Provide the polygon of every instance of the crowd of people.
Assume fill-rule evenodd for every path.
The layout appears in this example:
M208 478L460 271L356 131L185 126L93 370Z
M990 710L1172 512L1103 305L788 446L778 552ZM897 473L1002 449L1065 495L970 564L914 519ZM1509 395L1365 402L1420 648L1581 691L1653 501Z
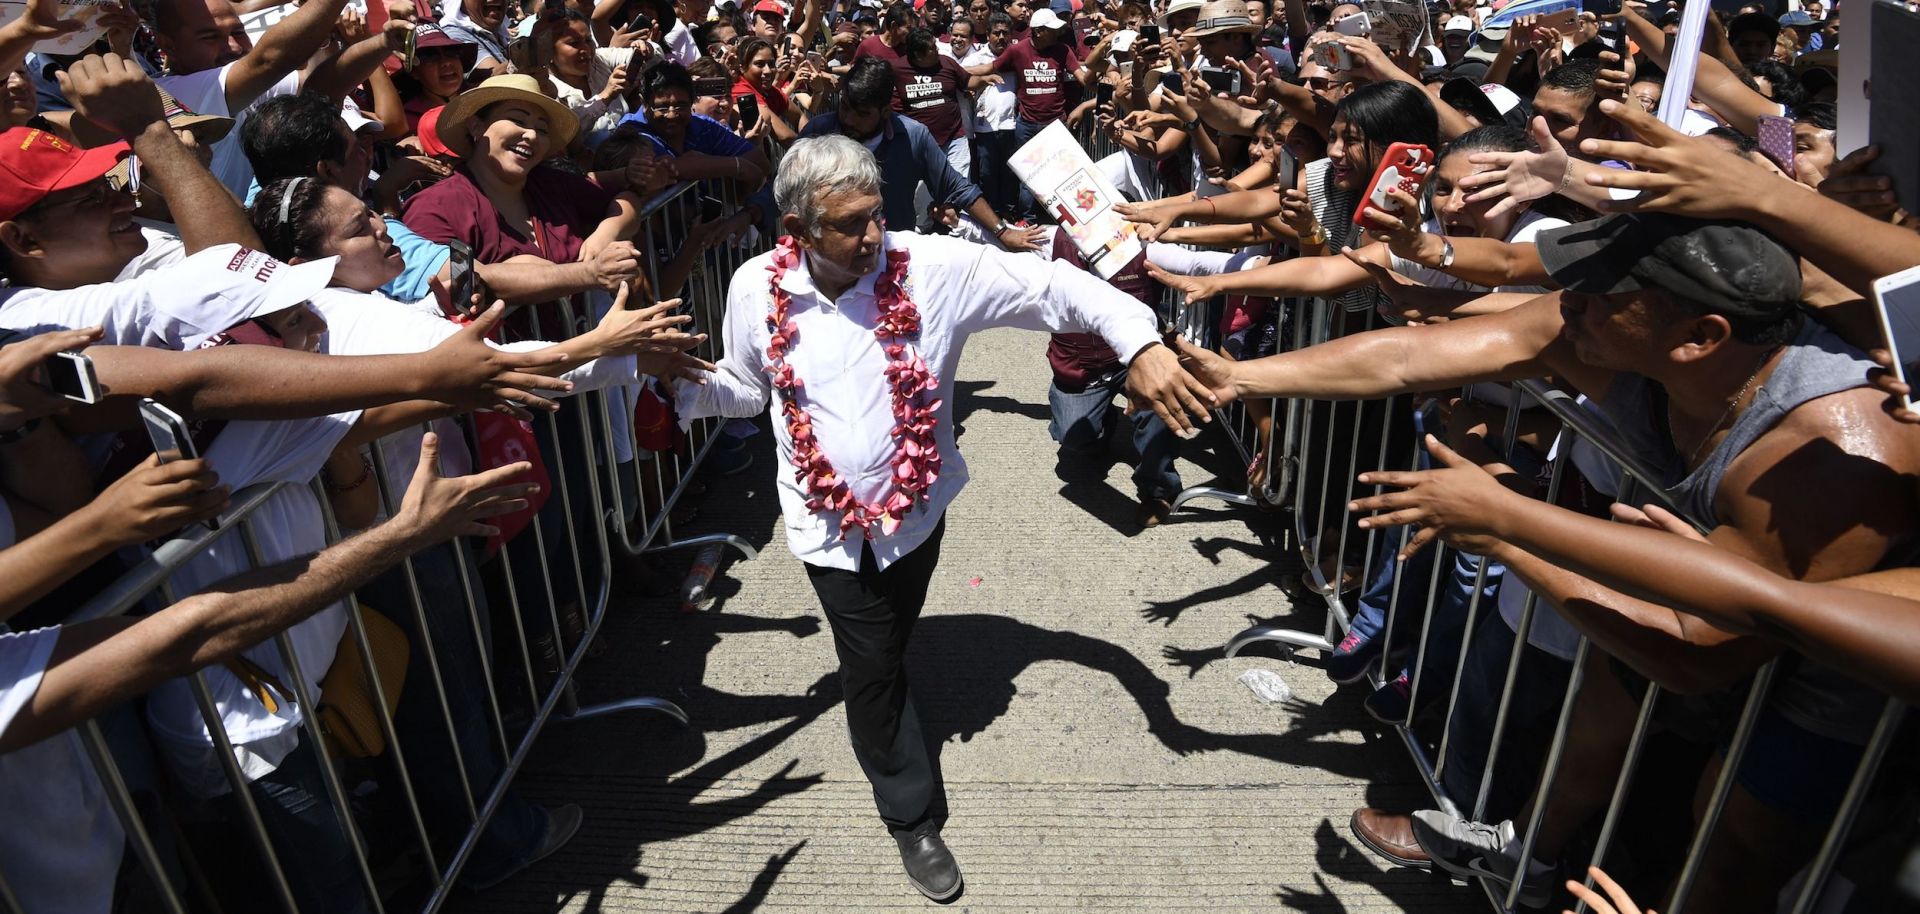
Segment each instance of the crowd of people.
M357 855L419 853L386 840L355 847L339 816L396 824L417 807L428 854L444 863L507 763L497 679L551 684L587 627L585 583L563 572L568 540L606 534L548 490L606 469L614 508L641 528L670 501L641 421L770 415L788 535L833 624L853 746L914 888L940 901L960 892L960 867L938 837L947 805L906 686L903 655L938 555L944 508L966 480L945 406L965 335L992 325L1048 331L1050 430L1063 464L1102 473L1116 453L1133 466L1140 530L1165 522L1182 485L1175 459L1220 407L1243 401L1252 431L1247 485L1269 488L1275 398L1370 401L1329 462L1366 472L1301 477L1289 506L1312 518L1309 585L1347 595L1353 618L1325 667L1376 715L1442 747L1440 783L1456 809L1357 809L1353 835L1387 863L1515 884L1524 904L1668 905L1685 842L1616 842L1597 895L1578 884L1651 687L1664 758L1627 827L1689 835L1714 787L1755 672L1780 660L1691 885L1688 911L1772 911L1799 889L1891 696L1920 695L1915 432L1873 314L1873 281L1920 263L1920 236L1875 148L1837 149L1839 8L1757 3L1709 18L1700 49L1678 47L1679 7L1628 0L1617 12L1502 16L1499 0L965 0L478 0L132 1L65 16L60 0L30 0L0 31L7 90L0 173L0 809L0 878L26 911L104 911L149 892L79 726L90 721L170 828L145 860L190 885L183 859L224 861L213 891L256 900L281 890L257 869L207 853L261 823L300 911L375 910ZM390 707L405 766L357 766L375 801L340 809L333 769L381 751L309 739L370 616L405 645ZM1083 144L1143 246L1132 262L1100 271L1013 167L1017 151L1058 122ZM1894 749L1839 860L1855 911L1910 910L1894 876L1920 822L1910 754ZM507 789L473 844L459 883L483 891L561 849L582 824L578 806L540 806ZM210 541L169 576L171 603L78 622L67 618L161 542L184 534ZM1658 479L1665 505L1611 505L1632 491L1615 463L1513 387L1531 379L1566 392ZM1406 146L1431 155L1428 180L1366 197L1376 171ZM737 265L720 320L700 327L679 300L716 287L693 278ZM579 394L612 405L607 453L586 446ZM1571 686L1579 689L1549 796L1535 793ZM1682 116L1658 119L1668 71L1694 72ZM721 473L748 468L740 436L721 434L707 461ZM1431 612L1391 612L1403 584L1433 580ZM1201 316L1188 336L1161 336L1167 304ZM1362 549L1371 531L1407 525L1404 549ZM244 490L251 536L219 531ZM171 450L152 431L169 409L185 419ZM656 204L668 192L699 203L670 221Z

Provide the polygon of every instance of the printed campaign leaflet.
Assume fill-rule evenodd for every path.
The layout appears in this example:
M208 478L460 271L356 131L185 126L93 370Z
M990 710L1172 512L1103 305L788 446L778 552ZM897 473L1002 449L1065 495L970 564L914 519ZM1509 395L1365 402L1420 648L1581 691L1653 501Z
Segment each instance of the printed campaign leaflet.
M103 35L103 29L94 23L110 0L69 0L61 5L59 18L72 19L81 23L81 28L74 32L36 43L31 49L39 53L67 55L83 53ZM25 16L28 0L0 0L0 26Z
M1137 227L1113 208L1124 199L1078 144L1063 123L1056 120L1014 153L1010 164L1014 172L1046 209L1055 216L1088 265L1103 279L1110 279L1145 250L1137 235Z
M1415 54L1424 43L1427 18L1424 4L1405 0L1364 0L1363 9L1368 15L1372 29L1371 38L1375 43L1388 52L1408 55Z

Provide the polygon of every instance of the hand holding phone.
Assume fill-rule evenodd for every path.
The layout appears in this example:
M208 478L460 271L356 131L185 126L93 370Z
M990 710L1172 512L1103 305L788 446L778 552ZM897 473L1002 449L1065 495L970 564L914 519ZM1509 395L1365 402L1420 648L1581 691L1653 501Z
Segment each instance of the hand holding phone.
M448 269L449 313L469 317L476 316L484 306L474 301L475 294L480 291L480 283L470 247L458 239L448 241L449 254Z
M1910 387L1920 365L1914 361L1920 354L1920 266L1877 279L1873 285L1876 310L1885 348L1891 357L1890 371L1896 380ZM1911 393L1898 397L1900 407L1910 411L1914 409Z
M1435 170L1433 151L1424 145L1400 143L1393 143L1386 151L1377 170L1355 210L1353 219L1355 223L1374 228L1385 228L1366 218L1367 210L1373 209L1402 216L1403 223L1408 217L1400 213L1401 205L1388 196L1390 190L1399 189L1418 201ZM1417 221L1418 213L1410 216Z
M739 97L736 106L740 122L740 128L742 132L750 132L758 124L760 113L756 96L749 94Z
M180 414L151 398L142 398L139 405L139 411L156 455L162 464L180 460L199 459L197 448L192 439L189 425Z
M1343 17L1333 23L1333 28L1337 33L1351 37L1367 37L1371 35L1372 27L1369 15L1363 11Z
M101 398L101 388L91 359L82 352L60 351L47 356L42 363L42 371L47 389L65 398L76 402L90 404L99 402Z

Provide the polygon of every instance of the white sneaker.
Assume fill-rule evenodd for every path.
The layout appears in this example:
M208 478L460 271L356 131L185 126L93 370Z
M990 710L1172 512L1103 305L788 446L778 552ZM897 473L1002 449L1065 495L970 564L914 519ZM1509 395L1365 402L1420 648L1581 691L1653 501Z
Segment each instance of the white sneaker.
M1470 821L1435 810L1422 810L1413 814L1412 831L1436 865L1460 877L1490 879L1503 892L1511 886L1521 852L1521 843L1511 820L1490 824ZM1548 904L1557 881L1558 866L1530 858L1518 901L1524 906L1535 907Z

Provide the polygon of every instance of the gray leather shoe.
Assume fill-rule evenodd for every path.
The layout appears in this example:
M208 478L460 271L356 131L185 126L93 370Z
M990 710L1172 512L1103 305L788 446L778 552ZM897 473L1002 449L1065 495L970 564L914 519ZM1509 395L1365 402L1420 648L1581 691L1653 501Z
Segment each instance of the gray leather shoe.
M963 887L962 875L954 857L938 834L930 832L921 834L909 834L896 837L907 876L914 887L924 895L935 902L946 902L957 896Z

